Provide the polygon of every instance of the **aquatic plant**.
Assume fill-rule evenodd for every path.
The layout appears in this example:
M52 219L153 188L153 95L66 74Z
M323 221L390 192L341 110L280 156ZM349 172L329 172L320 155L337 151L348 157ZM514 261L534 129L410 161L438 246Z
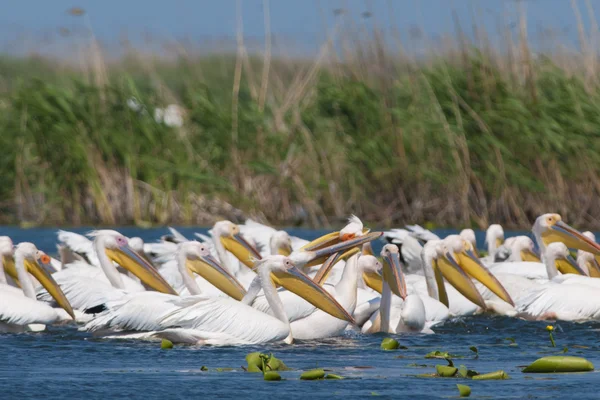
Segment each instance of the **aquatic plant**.
M132 50L119 61L107 63L95 41L82 50L81 59L88 60L80 67L41 58L0 58L0 201L0 223L47 224L208 224L221 217L241 221L246 215L277 224L331 225L356 212L366 221L383 225L430 221L438 225L486 227L492 220L508 227L528 228L533 217L553 209L577 225L599 228L600 208L592 206L600 193L600 100L598 59L590 46L581 46L582 50L551 48L544 54L531 51L522 16L519 34L508 29L495 46L491 46L485 26L477 26L475 38L465 36L458 24L456 38L444 37L442 47L424 40L413 44L421 49L419 57L405 50L395 36L385 36L377 26L355 34L351 24L339 26L339 35L325 41L318 56L292 58L270 53L268 57L246 51L242 42L238 54L192 55L168 60L144 57ZM184 113L181 129L155 121L153 112L171 104L179 105ZM585 42L588 34L583 26L581 38Z

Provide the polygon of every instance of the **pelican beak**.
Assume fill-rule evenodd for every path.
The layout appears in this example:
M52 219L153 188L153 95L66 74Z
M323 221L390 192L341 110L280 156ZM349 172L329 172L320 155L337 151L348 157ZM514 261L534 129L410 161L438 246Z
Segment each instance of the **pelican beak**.
M555 262L557 270L563 274L573 274L587 276L587 275L579 266L570 254L563 258L556 258Z
M313 278L313 281L317 282L319 285L323 285L326 281L334 265L339 261L343 260L347 260L354 255L359 253L359 249L355 247L345 251L343 254L335 253L330 256L325 261L321 266L318 271ZM310 267L317 263L315 261L311 261L305 266Z
M486 309L485 303L479 292L469 277L461 268L454 258L453 254L447 252L444 257L440 257L437 261L437 265L440 272L446 280L460 292L464 296L472 302L483 309ZM440 286L439 278L438 281L438 287Z
M341 235L339 230L320 237L310 242L303 246L300 250L307 251L312 251L320 249L346 241L357 237L357 235ZM367 234L371 231L365 227L362 232L363 236Z
M383 290L383 277L379 274L373 271L364 271L362 277L366 285L380 294L382 294Z
M325 262L326 260L331 254L339 252L343 253L344 258L353 255L356 251L349 251L356 247L372 241L382 236L383 232L371 232L349 239L342 241L337 241L337 243L325 247L319 246L319 248L314 250L306 250L304 251L311 254L310 259L305 265L307 267L319 265Z
M279 255L288 256L292 253L293 249L292 248L291 243L285 243L278 249L278 253Z
M283 287L301 297L316 307L339 319L347 321L354 325L356 323L352 316L337 302L333 296L306 275L299 270L296 266L293 266L286 270L274 270L271 274Z
M115 249L105 249L106 255L112 260L139 278L143 283L159 292L175 295L179 295L177 293L165 280L152 265L126 244Z
M485 286L500 298L514 307L514 303L507 291L492 273L483 266L480 261L470 249L467 248L456 255L458 263L461 268L466 274L475 279Z
M503 239L499 238L498 238L494 241L496 241L496 248L498 248L503 245L504 241Z
M242 285L238 282L236 278L220 265L216 259L209 255L200 258L188 259L186 261L186 266L188 270L201 276L214 286L229 296L239 301L245 296L246 292Z
M521 251L521 258L523 261L532 262L541 262L541 258L538 250L536 249L532 250L526 249Z
M385 263L383 269L383 276L384 280L388 283L392 292L403 299L405 299L407 295L407 290L406 283L403 272L402 273L401 265L398 253L391 253L384 257Z
M236 234L229 236L224 236L220 237L221 242L226 250L233 254L236 258L249 268L254 268L254 260L258 260L262 259L260 253L251 245L245 240L241 234Z
M600 278L600 267L597 258L587 262L586 263L589 272L589 276L595 278Z
M11 277L16 284L20 287L21 287L18 277L17 271L16 270L14 258L11 256L4 256L2 257L3 261L3 265L5 273Z
M326 281L332 268L341 258L340 253L334 253L323 263L321 267L318 271L313 278L313 281L319 285L323 285Z
M596 255L600 255L600 245L599 245L585 236L581 233L559 219L555 224L551 226L541 234L542 239L546 245L553 242L562 242L568 247L586 251Z
M36 261L25 259L25 265L28 272L35 277L54 299L61 308L63 308L75 321L75 315L71 305L60 287L57 283L44 267L50 264L50 256L43 254Z

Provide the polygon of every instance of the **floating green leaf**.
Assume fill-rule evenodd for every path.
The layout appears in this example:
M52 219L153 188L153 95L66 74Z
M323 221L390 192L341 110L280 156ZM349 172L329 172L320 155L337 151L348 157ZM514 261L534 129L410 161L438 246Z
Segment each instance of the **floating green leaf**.
M459 391L460 397L466 397L470 396L471 392L471 388L469 386L460 384L457 384L457 387Z
M471 378L474 376L478 375L480 374L476 371L468 369L464 365L460 365L459 369L458 370L458 375L464 378Z
M453 377L457 372L457 368L450 366L436 365L436 371L438 376L443 377Z
M580 372L593 371L594 367L592 363L586 359L581 357L567 356L547 356L549 357L544 357L537 360L523 370L522 372L531 373L543 373L566 372Z
M173 344L170 340L164 339L162 339L161 344L161 349L171 349L175 346Z
M208 371L208 368L205 366L201 366L200 370L203 371Z
M399 349L400 345L398 341L392 338L384 338L381 343L380 347L384 350L394 350Z
M307 371L301 374L300 379L303 380L312 380L323 379L325 376L325 371L322 369L316 369L308 371Z
M474 380L502 380L509 379L509 375L504 371L500 370L498 371L491 372L489 373L476 375L471 378Z
M281 377L277 372L273 371L268 371L264 373L263 378L266 381L280 381L281 379Z
M438 351L434 351L425 355L425 359L438 358L448 359L453 358L463 358L462 356L454 355L451 354L447 352Z
M338 380L342 380L345 379L345 378L339 375L333 374L327 374L325 378L326 379Z

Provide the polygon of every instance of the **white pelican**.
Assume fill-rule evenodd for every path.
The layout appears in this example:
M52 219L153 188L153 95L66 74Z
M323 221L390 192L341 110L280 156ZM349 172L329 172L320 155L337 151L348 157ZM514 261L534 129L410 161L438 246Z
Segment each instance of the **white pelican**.
M14 254L14 263L22 291L6 284L0 284L0 332L13 332L40 331L45 329L45 325L54 323L65 319L61 313L44 303L36 301L34 286L27 272L32 274L48 291L59 305L66 311L70 318L75 319L75 315L68 301L59 287L41 264L50 264L50 257L40 251L31 243L24 242L17 245Z
M129 246L127 238L116 231L108 230L100 230L89 233L94 239L93 243L94 253L100 265L101 269L80 263L74 264L53 275L74 308L89 313L96 313L103 310L106 302L119 299L131 291L144 292L145 288L139 283L134 281L126 275L119 273L112 261L134 274L146 285L160 292L172 294L177 294L152 266ZM38 291L38 298L47 301L51 301L44 291ZM125 282L129 282L126 286Z
M415 293L408 294L406 283L402 270L399 255L399 250L397 246L392 244L388 244L381 250L381 256L385 260L383 285L381 301L379 310L372 315L369 322L363 326L362 333L368 333L383 332L387 333L416 332L433 333L430 329L426 327L426 309L423 301L420 295Z
M153 331L160 329L159 321L169 313L178 309L179 296L156 292L146 292L144 293L134 293L107 304L107 309L87 324L84 329L95 333L96 336L102 336L126 338L153 338ZM195 241L186 241L178 244L174 262L188 294L193 296L202 295L206 297L213 297L214 291L207 293L207 286L200 287L194 278L192 272L202 276L212 287L217 289L237 300L242 300L246 292L239 282L211 256L206 244ZM150 333L140 333L149 331Z
M352 323L353 319L333 297L299 270L290 257L276 255L257 261L255 267L258 275L247 292L251 299L262 287L274 317L246 305L251 301L246 299L241 303L229 298L208 298L196 296L180 300L181 308L167 315L160 323L164 330L157 332L156 336L178 343L224 345L264 343L283 340L287 343L291 343L296 331L304 330L306 324L315 331L322 328L311 323L310 316L290 322L272 280L274 276L282 286L293 291L318 307L339 318Z
M561 259L574 263L566 246L558 241L548 244L544 262L548 268L548 274L551 280L543 284L530 288L528 292L523 294L522 298L517 301L518 311L524 316L529 318L574 321L600 320L600 299L597 294L600 287L600 281L585 276L569 274L559 275L554 263Z
M470 242L473 247L473 248L476 252L477 248L476 237L474 230L470 228L464 228L459 234L460 237L469 242Z
M567 246L589 252L593 254L600 254L600 246L579 232L563 222L559 214L544 214L536 219L532 230L540 249L547 272L548 282L541 284L513 275L508 286L519 295L516 308L521 314L530 318L575 320L596 319L600 308L600 301L596 301L597 297L593 292L597 280L592 278L570 274L558 275L558 269L562 269L567 272L583 273L568 252Z

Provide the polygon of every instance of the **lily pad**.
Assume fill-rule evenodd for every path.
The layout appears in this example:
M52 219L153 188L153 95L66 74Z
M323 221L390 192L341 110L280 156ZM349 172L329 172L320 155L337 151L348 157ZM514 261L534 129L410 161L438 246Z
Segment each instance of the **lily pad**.
M443 377L453 377L457 372L457 368L455 367L450 366L436 365L436 371L438 376Z
M469 386L460 384L457 384L457 389L458 387L460 397L469 397L471 393L471 389Z
M509 379L509 375L504 371L500 370L498 371L491 372L489 373L476 375L471 378L474 380L502 380Z
M478 375L480 374L476 371L468 369L464 365L460 365L459 369L458 370L458 375L464 378L471 378L474 376Z
M453 358L463 358L462 356L454 355L447 352L438 351L434 351L425 355L425 359L438 358L448 359Z
M312 380L323 379L325 376L325 371L322 369L312 369L314 370L307 371L301 374L300 379L303 380Z
M277 372L273 371L268 371L264 373L263 378L266 381L280 381L281 379L281 377Z
M384 338L381 343L380 347L384 350L394 350L399 349L400 345L398 341L392 338Z
M550 356L548 357L544 357L537 360L523 370L522 372L529 373L544 373L567 372L582 372L593 371L594 367L592 363L586 359L581 357L567 356Z

